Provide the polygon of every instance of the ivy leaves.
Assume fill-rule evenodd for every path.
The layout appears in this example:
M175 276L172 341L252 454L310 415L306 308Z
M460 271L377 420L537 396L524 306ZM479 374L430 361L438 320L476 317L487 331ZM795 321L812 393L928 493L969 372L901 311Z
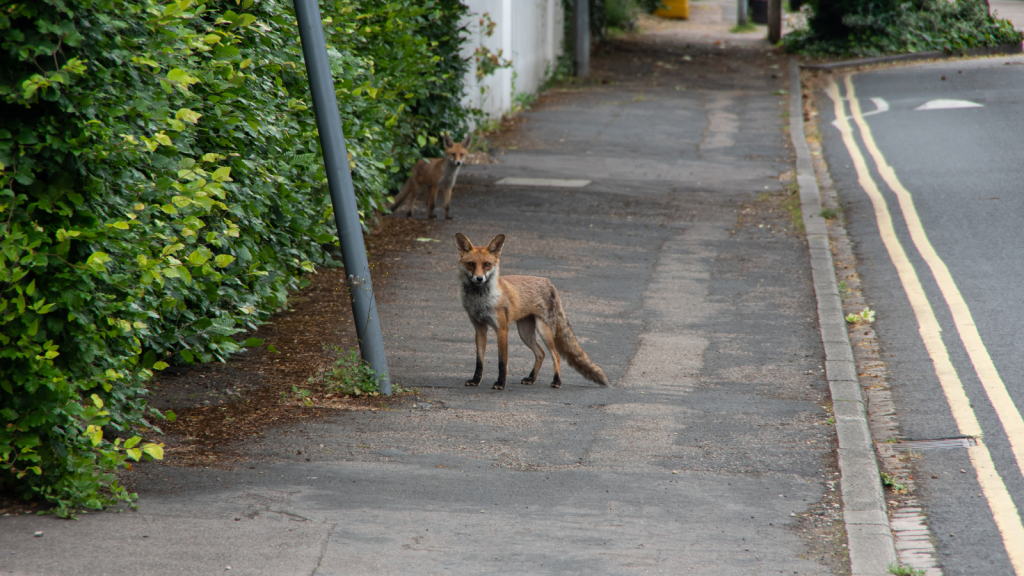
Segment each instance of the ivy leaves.
M141 437L161 415L145 406L146 380L172 363L222 361L245 345L261 345L237 336L265 321L317 266L334 263L324 250L334 242L315 124L290 2L238 0L229 7L200 0L40 0L11 5L0 19L0 193L0 477L0 484L10 482L22 495L49 498L61 515L131 497L108 471L140 458L161 458L162 449ZM458 18L465 10L458 1L335 0L326 7L332 23L326 29L360 210L372 215L422 153L420 141L432 144L443 131L461 131L466 115L459 105L461 76L443 72L460 68ZM439 41L449 56L438 59Z
M894 0L880 3L850 0L822 6L809 20L809 27L797 30L784 37L782 42L787 51L826 56L874 56L885 54L944 50L948 52L958 52L977 47L1020 43L1024 37L1008 20L995 18L990 15L987 3L977 0L950 2L939 0L920 0L913 2Z

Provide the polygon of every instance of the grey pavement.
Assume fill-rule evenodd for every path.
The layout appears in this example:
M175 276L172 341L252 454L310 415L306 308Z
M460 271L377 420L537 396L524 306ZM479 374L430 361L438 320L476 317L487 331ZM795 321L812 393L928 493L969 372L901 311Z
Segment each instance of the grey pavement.
M340 411L337 416L272 430L237 449L249 459L230 469L187 469L161 465L138 466L139 510L83 515L78 522L26 516L0 518L0 574L589 574L821 575L846 573L843 533L822 510L838 509L835 434L806 240L758 194L782 189L779 176L794 167L785 120L788 60L760 49L704 48L664 41L620 44L594 61L595 72L609 83L551 92L524 116L526 122L493 150L500 164L471 166L462 174L453 201L454 222L431 223L431 242L395 256L388 283L378 297L393 384L420 389L419 399L397 402L391 410ZM510 338L510 384L504 392L489 389L497 370L493 335L481 387L464 387L473 367L473 331L457 299L454 236L457 231L479 244L503 232L502 273L546 276L555 282L580 343L613 382L605 389L564 368L562 389L549 388L550 361L534 386L521 386L533 356L514 336ZM576 189L498 185L506 176L587 179L593 184Z

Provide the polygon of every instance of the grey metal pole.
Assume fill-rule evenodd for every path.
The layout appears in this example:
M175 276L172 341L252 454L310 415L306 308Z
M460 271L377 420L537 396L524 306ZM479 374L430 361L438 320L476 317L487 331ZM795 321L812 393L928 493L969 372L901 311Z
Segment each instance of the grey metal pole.
M575 72L576 76L584 78L589 77L590 73L590 68L589 64L590 56L590 33L589 0L575 0L574 10L575 14L574 24L575 32Z
M328 182L350 294L362 358L370 365L380 379L380 389L383 394L390 395L391 389L384 346L362 233L343 133L326 47L317 0L294 0L296 13Z
M737 0L737 26L747 26L747 5L749 0Z

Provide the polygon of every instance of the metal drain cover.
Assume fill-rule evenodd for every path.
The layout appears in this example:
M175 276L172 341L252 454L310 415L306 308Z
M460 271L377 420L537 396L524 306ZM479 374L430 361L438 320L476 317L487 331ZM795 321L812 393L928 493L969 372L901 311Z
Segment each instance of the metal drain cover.
M951 449L956 448L968 448L976 445L977 443L973 437L956 438L933 440L910 440L887 444L893 451L912 450Z

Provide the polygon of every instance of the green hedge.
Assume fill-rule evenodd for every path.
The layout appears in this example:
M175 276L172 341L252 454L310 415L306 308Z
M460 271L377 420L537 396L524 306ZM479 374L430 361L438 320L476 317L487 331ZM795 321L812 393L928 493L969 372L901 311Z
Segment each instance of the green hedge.
M288 0L220 2L184 0L28 0L7 4L0 14L0 328L0 487L53 502L59 515L134 497L117 484L110 472L130 459L160 455L160 446L125 438L163 416L145 405L146 380L169 363L221 361L244 345L238 335L261 324L303 281L300 275L330 261L326 248L336 243L294 15ZM459 105L465 63L457 56L462 37L457 23L466 10L457 0L338 0L321 5L360 210L371 215L422 152L437 154L436 135L447 130L461 137L467 114Z
M971 48L1020 43L1024 37L1008 20L991 18L986 1L980 0L837 0L814 3L814 11L807 28L795 31L785 36L782 41L787 50L817 57L865 57L889 54L945 50L951 53L962 52Z

